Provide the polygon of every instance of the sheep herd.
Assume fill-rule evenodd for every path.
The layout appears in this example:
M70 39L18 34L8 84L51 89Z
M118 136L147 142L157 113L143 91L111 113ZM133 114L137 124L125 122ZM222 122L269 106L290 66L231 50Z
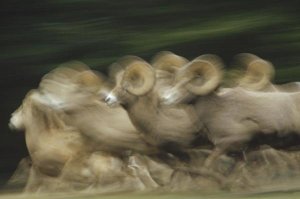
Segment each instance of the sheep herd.
M111 65L108 75L94 71L81 62L74 61L58 67L43 77L38 87L28 92L19 108L13 113L9 123L11 129L24 130L29 156L20 162L19 170L26 173L24 192L67 192L71 191L105 193L131 191L247 191L263 189L274 183L281 183L296 180L300 177L300 154L297 147L300 136L300 84L295 82L279 85L271 83L276 71L270 62L252 54L244 53L237 56L238 64L246 68L229 78L231 73L226 70L220 57L210 54L202 55L190 61L185 58L168 51L158 52L149 63L138 56L126 56Z

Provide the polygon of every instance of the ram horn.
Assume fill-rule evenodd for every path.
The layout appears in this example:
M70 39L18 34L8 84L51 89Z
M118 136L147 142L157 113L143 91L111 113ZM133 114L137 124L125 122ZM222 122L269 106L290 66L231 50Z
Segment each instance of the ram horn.
M48 74L44 75L39 85L40 88L42 89L46 87L47 87L49 82L53 82L62 83L69 82L76 76L80 73L84 71L89 70L89 67L85 64L79 61L71 61L60 65L56 68L49 72Z
M131 56L126 58L126 60L123 60L121 64L126 67L125 68L125 69L123 77L121 83L122 87L128 91L130 93L138 96L143 95L150 91L150 89L154 86L155 82L155 73L152 67L147 63L141 59Z
M75 79L75 82L81 86L82 86L87 89L93 92L95 92L99 90L105 81L105 76L98 72L90 70L86 70L78 74Z
M64 79L70 79L70 80L76 76L80 73L91 69L84 63L79 61L70 61L60 65L45 76L45 78L51 79L51 78L55 79L59 78Z
M247 68L244 77L239 80L239 86L249 88L255 90L260 90L267 87L271 83L273 78L274 78L275 72L274 66L271 63L256 56L252 56L244 59L245 64Z
M151 62L151 64L154 68L172 73L173 73L179 68L183 66L188 63L188 60L185 58L175 54L169 51L161 51L155 55Z
M204 59L201 59L198 57L184 68L184 75L188 82L185 87L191 92L197 95L205 95L211 92L217 88L221 81L223 75L221 65L219 64L214 64L211 62Z

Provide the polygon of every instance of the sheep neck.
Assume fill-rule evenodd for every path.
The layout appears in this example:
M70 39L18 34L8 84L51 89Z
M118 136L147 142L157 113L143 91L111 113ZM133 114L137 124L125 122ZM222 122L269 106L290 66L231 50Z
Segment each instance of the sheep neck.
M177 107L172 107L168 106L160 105L158 96L153 93L148 93L150 94L138 98L136 102L130 106L127 110L129 116L132 122L137 129L145 135L148 143L158 146L162 146L167 143L171 143L180 146L184 147L188 147L191 143L194 138L196 133L200 130L199 126L196 123L196 114L193 109L193 106L187 105L182 104Z
M55 136L55 134L59 133L65 129L65 127L63 123L60 119L58 115L52 111L47 107L41 107L43 106L34 102L28 101L29 102L25 102L24 106L25 128L26 130L25 135L26 143L28 147L29 151L34 151L36 147L40 147L38 145L42 143L41 140L45 139L49 139L51 137Z
M216 95L218 94L212 93L211 94L204 96L199 96L192 100L193 101L193 105L197 113L198 119L198 125L201 126L202 126L202 131L201 129L202 134L210 139L210 141L213 141L211 137L210 126L210 118L214 118L213 114L217 113L220 108L221 110L222 104L222 102L219 96Z
M152 124L150 120L151 120L157 117L159 109L157 96L152 93L150 93L143 96L140 96L136 98L134 102L130 103L127 103L127 107L126 105L125 107L132 122L136 127L137 128L144 133L147 133L149 128L151 128Z
M76 156L79 157L82 153L81 148L82 150L82 143L83 141L80 135L73 131L70 131L61 120L60 113L57 113L50 109L34 102L30 102L24 111L24 115L26 118L26 122L25 126L26 130L25 135L26 143L29 153L34 165L43 173L50 176L58 176L61 172L66 162L71 158Z

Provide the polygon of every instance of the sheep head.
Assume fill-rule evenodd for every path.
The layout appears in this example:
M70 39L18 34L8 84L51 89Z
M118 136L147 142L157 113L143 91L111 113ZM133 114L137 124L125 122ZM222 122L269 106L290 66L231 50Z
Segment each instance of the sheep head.
M12 117L10 119L9 126L11 130L25 130L28 126L37 125L33 123L32 117L39 119L40 120L46 119L49 115L49 118L51 114L46 114L51 112L51 108L44 105L48 102L38 90L34 89L30 91L29 91L25 97L23 101L21 106L15 111L12 113ZM50 124L49 121L48 124ZM45 114L40 114L43 113Z
M78 63L76 68L71 66L65 67L60 67L55 69L48 74L44 76L39 86L39 90L43 93L45 99L47 99L47 105L57 109L69 109L74 107L78 107L84 105L88 105L94 102L92 99L100 98L106 95L106 83L105 77L101 74L95 71L90 70L83 62L80 66Z
M153 87L155 83L155 73L151 65L146 62L140 58L133 56L127 56L120 61L120 65L123 66L123 70L118 71L115 76L116 80L116 85L115 86L105 100L109 106L113 106L117 104L126 104L135 97L144 95L148 93Z
M26 110L34 97L36 91L34 90L30 90L26 95L22 103L11 115L11 117L8 125L11 130L15 130L20 131L25 130L25 126L26 121L24 120L26 119L25 114Z
M163 52L159 52L157 55L156 54L152 60L151 64L155 70L156 76L156 84L154 89L156 92L158 96L160 96L167 90L169 90L172 83L174 79L174 75L177 71L179 69L189 62L188 61L188 60L169 51L161 51Z
M254 90L262 90L272 83L271 83L273 78L274 78L275 73L274 66L270 62L260 58L260 57L248 53L244 53L237 56L240 61L243 65L246 65L246 71L244 76L239 80L238 81L238 86L249 89Z
M222 63L218 60L220 60L217 56L213 55L204 55L199 57L198 57L179 70L178 71L175 76L175 79L173 87L170 90L166 91L162 98L163 104L173 104L180 103L187 100L192 96L203 96L208 94L214 91L218 86L222 78Z

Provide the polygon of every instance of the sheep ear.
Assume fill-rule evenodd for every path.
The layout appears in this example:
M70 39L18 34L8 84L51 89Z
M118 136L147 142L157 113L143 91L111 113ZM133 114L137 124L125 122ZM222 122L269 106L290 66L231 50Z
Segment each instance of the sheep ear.
M132 62L127 65L125 69L123 77L121 83L122 87L130 93L138 96L143 95L150 91L153 86L154 86L155 82L155 73L153 69L149 64L144 61L138 60L132 60Z
M113 81L111 82L116 82L117 80L117 76L120 72L124 70L123 66L119 63L117 62L115 62L109 66L108 76L109 80Z
M161 51L155 55L151 62L151 64L154 68L172 73L176 72L177 69L183 66L188 63L188 60L185 58L175 54L169 51Z
M245 73L244 77L239 80L239 86L249 88L253 90L261 90L265 88L270 84L271 84L273 77L274 79L275 71L274 66L269 62L258 57L252 57L254 58L250 60L250 59L244 61L248 61L248 63L246 63L247 69Z
M186 88L191 92L197 95L205 95L211 92L217 88L221 80L223 75L221 66L217 64L214 64L209 61L203 59L197 58L189 64L183 69L185 78L189 79L188 83L186 84Z

